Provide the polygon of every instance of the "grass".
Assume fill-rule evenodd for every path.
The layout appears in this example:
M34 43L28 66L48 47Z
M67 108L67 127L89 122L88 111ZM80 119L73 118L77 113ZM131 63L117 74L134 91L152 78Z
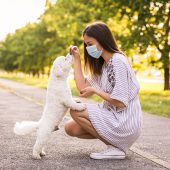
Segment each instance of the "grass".
M152 90L148 91L144 90L141 90L140 95L140 99L143 111L154 114L163 116L168 117L170 118L170 91L156 91Z
M158 115L168 117L170 118L170 90L168 91L163 91L163 84L159 83L144 83L140 82L140 86L141 88L140 93L139 95L142 108L143 111L149 113ZM42 77L38 78L26 76L19 76L13 73L8 74L0 73L0 77L15 81L30 85L41 88L46 88L48 80L48 78L46 77ZM69 84L71 88L72 92L72 93L74 96L78 96L78 92L76 88L75 83L73 79L69 79ZM95 95L90 98L96 101L102 101L102 99Z
M168 117L170 118L170 90L166 91L163 90L163 84L157 83L140 83L141 88L139 98L140 96L140 99L143 111L154 114L163 116Z

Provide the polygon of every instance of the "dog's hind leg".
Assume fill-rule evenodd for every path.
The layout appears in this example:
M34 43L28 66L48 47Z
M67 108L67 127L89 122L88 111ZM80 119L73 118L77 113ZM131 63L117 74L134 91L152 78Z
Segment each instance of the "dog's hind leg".
M45 156L46 155L45 148L43 147L41 152L40 155L41 156Z
M48 129L40 128L38 131L37 135L37 139L33 149L33 158L36 159L40 159L42 158L40 157L45 155L45 151L44 153L43 149L47 142L51 134L51 130L47 128Z

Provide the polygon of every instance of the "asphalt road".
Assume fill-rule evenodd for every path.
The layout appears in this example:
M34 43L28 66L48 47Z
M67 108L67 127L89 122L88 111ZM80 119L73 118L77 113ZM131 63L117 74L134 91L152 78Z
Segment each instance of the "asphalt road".
M34 144L36 136L36 133L26 136L18 136L13 133L13 127L16 121L29 120L37 120L40 118L43 108L43 107L16 95L4 89L0 88L0 169L3 170L53 170L57 169L68 170L80 170L78 169L87 170L106 170L104 169L112 170L110 169L117 170L157 170L161 169L162 170L167 169L162 166L140 156L136 154L131 151L129 151L125 160L96 160L90 159L89 154L92 152L99 151L105 148L105 145L101 141L92 139L88 140L75 138L66 135L63 128L63 124L68 120L68 116L63 120L61 128L59 131L53 133L48 143L48 150L47 155L41 160L36 160L32 159L32 148Z

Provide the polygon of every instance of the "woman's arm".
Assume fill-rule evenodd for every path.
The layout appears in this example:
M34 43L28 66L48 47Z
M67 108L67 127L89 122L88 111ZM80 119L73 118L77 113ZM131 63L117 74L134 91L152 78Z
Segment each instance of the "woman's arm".
M115 99L113 99L111 98L109 93L104 93L106 92L96 89L95 88L95 93L99 96L105 100L109 102L118 108L122 108L126 107L123 102L119 101Z
M94 93L99 96L103 99L109 102L119 109L126 107L124 103L115 99L113 99L111 98L109 93L105 93L104 91L97 89L93 87L88 87L84 88L84 89L80 91L80 96L83 97L88 97L90 93L91 94Z
M77 47L75 46L70 46L70 52L74 57L74 77L76 84L78 90L80 91L86 87L91 85L90 84L87 80L86 82L86 79L84 77L82 70L80 56L80 54Z
M76 84L78 90L80 91L86 87L91 85L88 83L90 82L86 81L86 79L84 77L82 70L80 56L79 58L75 58L74 61L74 77Z

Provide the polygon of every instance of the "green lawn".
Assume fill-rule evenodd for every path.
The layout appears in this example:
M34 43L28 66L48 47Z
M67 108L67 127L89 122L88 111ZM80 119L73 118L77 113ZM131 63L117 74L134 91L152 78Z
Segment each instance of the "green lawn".
M166 117L170 117L170 90L168 91L161 90L163 89L163 84L157 83L140 83L141 88L140 93L140 99L143 111L154 114L161 115Z
M163 116L168 117L170 118L170 91L163 91L163 84L157 83L141 83L140 81L140 86L141 88L139 96L143 111L149 113ZM48 78L40 77L42 78L37 78L21 76L17 76L16 74L4 74L0 73L0 77L5 78L19 82L34 86L42 88L46 88L48 80ZM76 96L78 95L78 92L75 85L74 80L70 79L69 80L69 84L72 90L72 94ZM90 98L94 99L96 101L102 101L102 99L95 95Z

